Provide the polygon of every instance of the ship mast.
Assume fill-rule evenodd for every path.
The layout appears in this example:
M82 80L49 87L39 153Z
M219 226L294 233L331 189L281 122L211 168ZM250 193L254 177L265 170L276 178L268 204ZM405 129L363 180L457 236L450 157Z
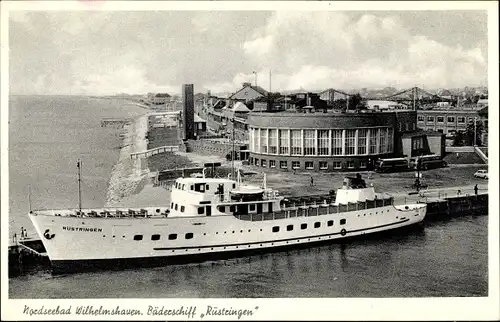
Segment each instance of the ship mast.
M81 162L79 158L77 162L78 174L78 201L79 213L81 213L81 177Z

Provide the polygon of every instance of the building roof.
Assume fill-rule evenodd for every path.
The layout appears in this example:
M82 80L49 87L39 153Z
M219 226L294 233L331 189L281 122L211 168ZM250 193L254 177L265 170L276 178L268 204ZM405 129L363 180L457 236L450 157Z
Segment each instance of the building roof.
M269 93L261 87L260 86L246 85L239 90L230 96L229 98L232 98L239 93L249 88L253 90L259 94L263 96L265 96Z
M202 123L207 121L201 118L201 117L196 114L194 114L194 122L198 123Z
M418 129L418 130L410 132L404 133L403 133L401 137L404 138L408 138L425 135L428 136L440 136L445 135L442 133L437 131L427 130Z
M234 112L243 113L250 112L250 111L246 105L240 102L236 102L233 107L232 110Z

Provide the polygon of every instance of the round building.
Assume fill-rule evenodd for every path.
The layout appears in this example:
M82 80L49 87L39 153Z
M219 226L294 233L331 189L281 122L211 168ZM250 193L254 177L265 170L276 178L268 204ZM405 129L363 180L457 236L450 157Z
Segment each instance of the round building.
M266 167L284 170L333 171L352 171L369 169L377 158L402 156L401 133L416 130L416 111L378 111L368 110L357 113L349 111L345 113L329 112L304 113L292 112L266 113L253 113L248 117L249 132L249 160L250 164L261 167Z

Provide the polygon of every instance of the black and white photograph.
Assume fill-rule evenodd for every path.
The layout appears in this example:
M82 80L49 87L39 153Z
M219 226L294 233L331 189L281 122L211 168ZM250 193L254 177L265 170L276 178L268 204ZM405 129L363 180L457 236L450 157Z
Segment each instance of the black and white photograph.
M92 319L137 320L392 319L499 319L498 118L498 2L261 2L239 1L135 2L81 0L68 2L2 2L1 200L2 229L2 320Z

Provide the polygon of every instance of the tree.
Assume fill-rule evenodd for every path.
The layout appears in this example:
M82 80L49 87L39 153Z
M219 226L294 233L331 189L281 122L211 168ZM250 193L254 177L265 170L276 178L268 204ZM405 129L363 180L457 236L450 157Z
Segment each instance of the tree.
M463 131L456 131L454 136L453 139L453 146L463 146L464 142L464 135Z
M367 109L367 107L366 103L363 99L361 95L358 92L357 94L350 96L349 99L348 109L351 110L363 110Z
M471 146L475 144L479 146L481 145L481 136L484 131L484 126L481 120L476 120L476 124L474 126L474 121L469 122L465 131L463 135L464 137L464 143L469 146ZM476 136L476 138L475 143L474 140L474 132Z

